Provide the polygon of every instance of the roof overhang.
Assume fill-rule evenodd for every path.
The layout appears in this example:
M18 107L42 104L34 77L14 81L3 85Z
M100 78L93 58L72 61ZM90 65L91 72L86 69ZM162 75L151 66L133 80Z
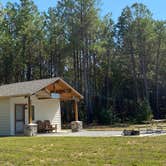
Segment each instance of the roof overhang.
M1 96L0 95L0 99L15 97L26 97L35 95L38 99L50 99L52 98L51 94L54 93L55 93L59 94L60 98L60 100L64 101L67 100L79 100L83 99L83 96L65 81L58 77L55 77L57 78L43 80L39 80L27 82L16 83L3 86L1 86L1 92L3 92ZM20 89L23 89L23 91L25 87L27 89L24 94ZM30 90L32 85L36 85L35 86L34 90ZM29 89L27 87L31 87ZM38 84L39 82L39 86ZM15 90L16 88L16 92ZM27 94L26 92L27 90ZM42 84L44 85L41 85Z
M57 79L57 80L50 84L45 87L44 87L41 89L32 94L33 95L37 95L35 96L39 99L48 99L52 98L51 95L51 93L56 93L60 95L60 99L61 101L70 100L79 100L83 99L83 96L67 83L63 80L60 78Z

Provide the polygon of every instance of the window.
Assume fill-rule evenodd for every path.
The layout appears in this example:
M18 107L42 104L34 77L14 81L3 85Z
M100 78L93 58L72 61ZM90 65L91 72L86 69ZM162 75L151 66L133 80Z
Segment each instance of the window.
M32 119L34 122L35 118L35 108L32 104L31 110L32 114Z

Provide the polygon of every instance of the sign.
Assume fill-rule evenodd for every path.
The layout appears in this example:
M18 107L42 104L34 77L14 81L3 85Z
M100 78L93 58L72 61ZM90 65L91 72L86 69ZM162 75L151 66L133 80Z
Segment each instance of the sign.
M55 99L59 99L60 98L60 94L56 93L51 93L51 98Z

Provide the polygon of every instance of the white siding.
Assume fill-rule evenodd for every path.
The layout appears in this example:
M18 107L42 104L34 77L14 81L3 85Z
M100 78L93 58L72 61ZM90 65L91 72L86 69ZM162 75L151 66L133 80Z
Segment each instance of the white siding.
M57 124L58 131L61 130L61 118L60 105L60 101L56 99L45 99L43 100L36 100L33 102L32 103L35 107L35 121L38 120L50 120L51 124L53 125Z
M38 120L49 120L53 126L54 125L57 124L58 131L62 130L61 129L61 117L60 104L60 100L58 99L50 99L38 100L37 98L33 97L32 98L32 105L34 105L35 109L35 118L34 122L36 122ZM22 97L15 97L10 99L10 113L11 131L11 135L14 135L15 128L14 110L15 112L15 104L27 104L27 100L29 99ZM28 111L26 108L25 113L25 122L27 125L28 121Z
M10 110L9 103L9 99L0 99L0 133L1 137L3 135L10 135Z

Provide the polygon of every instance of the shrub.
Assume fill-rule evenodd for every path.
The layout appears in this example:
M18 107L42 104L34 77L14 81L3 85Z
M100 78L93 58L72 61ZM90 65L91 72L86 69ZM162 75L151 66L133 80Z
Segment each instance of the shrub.
M106 125L111 124L112 124L119 121L117 117L112 108L111 106L109 109L102 109L99 113L99 119L98 119L100 124Z
M153 117L151 108L149 102L146 100L142 100L144 101L140 101L140 102L136 104L136 112L135 116L136 122L150 121Z

